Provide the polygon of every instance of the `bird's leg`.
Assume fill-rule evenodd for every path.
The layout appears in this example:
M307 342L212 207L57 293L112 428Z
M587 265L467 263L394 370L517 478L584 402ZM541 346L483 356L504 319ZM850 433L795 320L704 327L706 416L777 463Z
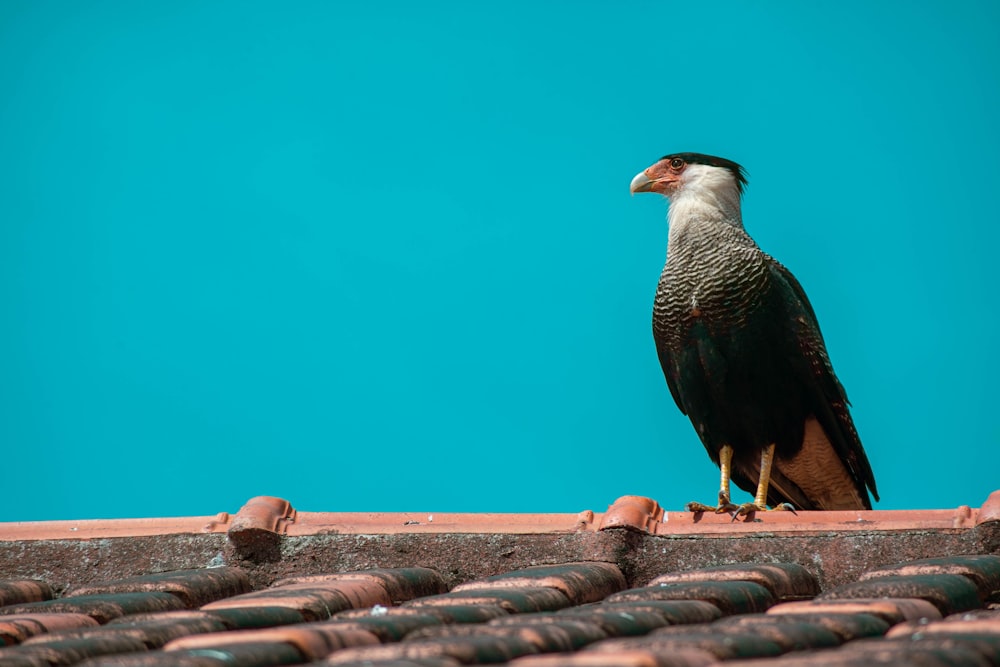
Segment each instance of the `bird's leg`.
M720 513L736 511L739 508L730 502L730 489L731 463L733 452L732 447L727 444L722 446L719 453L720 465L720 487L718 495L719 502L717 506L711 506L696 502L691 502L686 505L686 510L692 512L707 512Z
M756 511L768 511L767 504L767 495L776 444L771 444L763 450L761 457L759 480L754 502L741 504L736 510L733 516L733 520L740 516L746 515ZM773 508L773 510L782 510L794 512L794 508L788 503L784 503Z

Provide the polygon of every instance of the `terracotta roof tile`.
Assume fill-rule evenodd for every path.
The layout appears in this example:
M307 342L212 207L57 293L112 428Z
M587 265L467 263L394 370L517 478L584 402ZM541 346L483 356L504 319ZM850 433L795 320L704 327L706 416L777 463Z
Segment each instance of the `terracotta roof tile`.
M128 637L142 641L146 648L160 648L171 640L193 634L219 632L227 631L227 627L220 619L216 619L206 616L198 618L151 618L143 620L134 620L132 616L126 616L116 619L119 623L110 623L103 626L61 630L39 635L25 641L23 645L34 645L70 639L93 639L98 640L108 637Z
M755 615L736 617L733 622L745 625L753 625L759 623L783 622L796 623L808 623L826 628L838 636L841 642L851 641L857 639L882 636L886 634L892 625L883 618L869 613L846 613L836 609L831 612L774 614L771 613L777 606L764 615Z
M427 597L405 603L404 606L423 608L427 606L465 604L470 605L492 605L497 606L511 613L521 613L547 611L553 611L571 606L570 600L561 592L555 588L539 587L520 587L518 588L500 588L465 590Z
M262 605L250 607L217 608L205 613L221 620L231 629L250 629L274 627L294 624L306 621L306 616L299 610L287 607Z
M741 634L749 631L776 642L784 651L799 651L816 648L831 648L841 645L844 641L840 635L824 625L807 620L784 616L751 615L749 616L724 618L710 626L716 632ZM656 634L680 631L682 627L676 626Z
M64 629L91 627L96 627L99 623L89 615L77 613L45 613L16 615L0 616L0 647L17 644L24 641L30 637Z
M536 566L492 576L488 578L459 585L452 590L456 591L545 586L559 590L575 605L598 601L612 594L627 588L627 583L619 568L613 564L601 562L584 562Z
M366 663L390 660L406 660L430 658L451 658L465 664L506 662L518 657L537 653L538 650L534 644L523 638L511 636L473 636L469 637L441 638L397 643L371 647L348 649L331 654L326 660L326 664Z
M891 625L907 620L917 620L927 618L939 619L943 616L933 604L924 600L913 598L889 598L826 599L803 602L785 603L769 609L767 614L806 614L810 615L823 614L869 614L882 619Z
M40 602L12 605L0 608L0 614L26 614L77 613L89 615L100 623L105 623L112 619L128 614L153 611L164 611L184 608L183 602L177 597L168 593L152 592L136 593L106 594L57 599Z
M466 604L432 604L409 607L390 607L379 611L380 615L389 617L406 616L423 616L428 615L436 617L445 623L481 623L499 617L507 616L509 612L497 604L480 604L473 600ZM366 609L341 612L335 615L335 619L356 619L371 616L371 611Z
M0 665L15 665L19 662L34 662L40 660L42 665L68 665L77 663L89 657L142 651L146 648L141 640L122 636L105 636L97 638L67 639L37 644L26 644L4 649L0 655Z
M328 582L316 581L307 583L285 585L223 599L203 606L202 610L211 611L226 609L265 606L286 607L300 612L307 621L325 620L335 613L346 609L368 607L376 605L391 605L392 602L384 588L378 583L370 581L336 581Z
M745 581L701 581L695 582L662 584L624 591L606 598L609 602L667 600L701 600L715 604L725 615L761 612L765 611L775 603L774 597L766 588L753 582Z
M630 614L642 611L652 612L660 616L669 624L685 624L708 623L722 617L722 612L716 605L700 600L644 600L627 602L602 602L600 609L605 612L624 612ZM558 613L577 613L576 609L568 609ZM589 607L578 610L582 612L588 611Z
M816 596L820 591L819 584L815 576L804 567L796 563L778 563L756 564L744 564L726 565L665 574L655 578L647 585L651 586L666 583L713 581L749 581L762 585L770 591L776 600L783 601L810 599Z
M163 647L165 651L224 650L234 646L249 644L284 643L294 646L308 661L320 660L336 650L358 646L366 646L380 644L379 640L373 633L363 630L339 628L334 625L315 623L264 629L194 635L173 640Z
M115 581L74 587L66 593L64 597L88 596L111 593L128 593L158 591L172 594L181 599L187 608L196 608L213 601L252 591L247 574L238 568L228 567L218 568L175 571L127 578Z
M349 618L339 615L333 620L326 622L340 628L362 630L372 633L383 643L399 641L409 634L422 629L444 625L446 621L437 615L416 613L406 615L396 614L392 615L386 614L375 616L371 616L371 610L364 610L365 614Z
M654 629L665 626L669 623L662 614L649 608L645 609L636 607L628 610L618 609L591 608L583 609L569 609L558 612L561 617L581 620L589 623L599 628L609 637L637 636L646 634Z
M237 644L219 648L181 650L168 652L160 651L109 656L104 656L79 663L79 667L273 667L277 665L297 665L305 662L304 657L294 645L280 642Z
M983 554L974 554L916 560L871 570L862 574L860 578L862 581L890 576L953 574L965 576L973 582L980 594L982 600L987 601L1000 602L1000 556Z
M625 650L612 653L607 652L595 653L578 653L571 655L541 655L524 657L510 662L511 667L714 667L720 664L711 653L696 649L683 649L661 654L646 650Z
M707 652L721 660L729 660L739 658L767 657L780 655L784 650L774 641L749 631L742 633L721 633L712 628L697 629L693 628L680 628L681 632L673 632L676 628L666 628L654 631L645 637L606 640L587 647L583 651L614 652L638 649L651 651L658 654L688 649L699 649Z
M547 615L544 621L532 614L537 618L522 618L520 623L513 623L477 625L464 624L430 627L408 634L405 641L420 641L430 639L469 637L517 637L528 641L540 652L570 652L608 636L600 627L595 624L572 620L567 618L558 619Z
M0 606L49 600L53 597L53 591L47 582L35 580L0 580Z
M978 592L974 584L964 576L952 574L914 574L916 575L879 577L841 586L820 595L818 599L823 600L888 597L893 598L914 598L926 600L937 607L942 615L946 615L978 608L981 603Z
M405 567L392 569L374 569L362 571L304 576L288 577L274 582L274 586L297 584L340 582L365 582L376 583L384 588L394 605L416 598L449 592L448 587L439 573L433 569L420 567Z

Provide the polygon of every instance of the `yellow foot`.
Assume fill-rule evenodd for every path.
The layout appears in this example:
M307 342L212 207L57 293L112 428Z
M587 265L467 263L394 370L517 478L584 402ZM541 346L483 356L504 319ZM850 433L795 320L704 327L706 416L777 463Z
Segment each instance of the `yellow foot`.
M690 502L685 505L686 511L698 513L703 512L720 513L732 513L740 508L731 502L728 494L723 491L719 491L719 503L716 507L697 502Z
M731 519L734 521L741 516L748 516L758 511L764 512L769 511L789 511L797 515L793 506L788 503L783 503L769 509L764 505L760 505L752 502L750 503L745 503L736 507Z

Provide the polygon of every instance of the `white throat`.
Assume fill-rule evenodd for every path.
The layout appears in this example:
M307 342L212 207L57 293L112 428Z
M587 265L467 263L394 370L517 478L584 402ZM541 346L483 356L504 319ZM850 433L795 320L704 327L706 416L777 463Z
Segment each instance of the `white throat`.
M696 164L692 164L687 167L682 175L679 187L670 197L668 219L671 229L704 223L724 223L743 230L740 201L740 191L736 180L731 172L725 168Z

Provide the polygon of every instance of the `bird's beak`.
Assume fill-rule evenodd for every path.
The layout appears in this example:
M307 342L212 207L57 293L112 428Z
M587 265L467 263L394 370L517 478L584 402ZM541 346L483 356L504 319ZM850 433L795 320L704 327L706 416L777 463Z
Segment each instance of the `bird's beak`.
M638 192L647 192L651 191L653 183L644 170L636 175L632 180L630 184L630 193L634 194Z

